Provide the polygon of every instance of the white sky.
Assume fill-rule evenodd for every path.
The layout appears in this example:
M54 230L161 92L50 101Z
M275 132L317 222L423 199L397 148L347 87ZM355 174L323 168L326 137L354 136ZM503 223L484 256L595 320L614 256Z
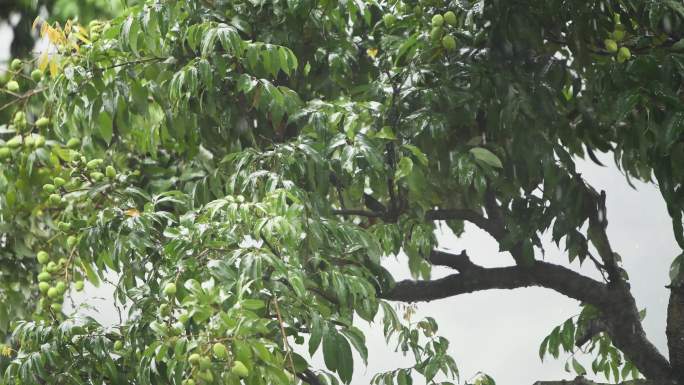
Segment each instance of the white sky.
M578 302L551 291L539 288L481 292L420 304L416 318L429 315L436 319L440 327L440 334L451 340L450 351L458 363L462 382L469 379L480 370L492 375L498 384L531 384L538 380L555 380L575 377L563 371L564 357L558 360L548 359L542 363L538 357L539 343L554 327L579 311ZM607 155L600 158L608 167L600 167L588 162L580 162L579 169L595 188L607 190L608 232L614 248L623 257L624 265L630 275L633 292L639 307L649 309L644 326L651 341L666 355L665 322L668 292L664 287L667 283L670 263L678 252L664 203L655 186L635 182L638 191L631 189ZM501 266L513 264L509 255L498 253L498 246L489 236L473 226L467 226L466 234L460 239L449 233L439 234L440 248L457 252L465 248L475 262L487 266ZM385 346L381 322L364 327L369 349L369 366L356 371L353 385L367 384L374 373L410 365L410 361ZM100 309L98 319L107 324L116 323L118 318L111 304L111 290L101 288L93 292L90 287L93 297L74 296L77 302L84 301ZM9 54L11 31L6 25L0 25L0 67L4 67ZM409 277L405 261L388 258L385 263L397 280ZM567 257L546 237L546 261L567 264ZM433 274L437 277L449 273L447 269L437 268ZM586 264L583 273L594 274L590 265ZM589 369L591 360L579 360ZM320 367L324 367L321 358L316 357ZM354 363L358 369L362 365L359 360ZM417 378L414 383L421 384Z

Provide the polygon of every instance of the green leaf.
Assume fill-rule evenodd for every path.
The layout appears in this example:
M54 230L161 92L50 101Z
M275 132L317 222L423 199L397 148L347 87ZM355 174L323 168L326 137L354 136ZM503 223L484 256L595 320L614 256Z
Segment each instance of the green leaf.
M503 166L500 159L493 153L485 148L479 147L475 147L468 150L477 160L486 164L492 167L498 168L502 168Z
M102 138L108 144L110 144L113 136L113 121L111 115L105 111L101 111L99 115L98 120L99 125L98 128L98 132Z

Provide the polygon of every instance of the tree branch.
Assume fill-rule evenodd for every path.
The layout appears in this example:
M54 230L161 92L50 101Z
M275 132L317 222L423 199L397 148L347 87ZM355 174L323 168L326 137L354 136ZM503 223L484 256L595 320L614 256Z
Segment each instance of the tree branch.
M433 250L428 258L429 262L434 265L449 267L463 273L469 271L478 269L482 269L482 267L473 263L464 250L459 254L453 254L441 251Z
M613 384L596 382L585 378L583 376L579 376L572 380L546 381L537 381L532 385L611 385ZM616 385L672 385L672 383L670 382L654 380L638 379L636 380L632 380L621 382Z
M558 265L538 261L528 268L523 268L516 266L493 268L467 268L459 274L450 275L441 279L429 281L419 281L407 280L398 282L394 288L388 293L382 293L382 297L389 300L412 302L436 300L456 295L491 289L511 289L534 286L550 288L569 297L601 307L605 305L610 301L609 294L605 285L599 282Z

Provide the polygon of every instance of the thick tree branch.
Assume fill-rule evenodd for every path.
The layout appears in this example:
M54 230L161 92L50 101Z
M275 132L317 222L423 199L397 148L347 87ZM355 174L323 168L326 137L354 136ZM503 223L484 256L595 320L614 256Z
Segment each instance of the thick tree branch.
M684 286L670 286L671 291L668 305L666 331L670 361L674 374L680 383L684 383Z
M444 298L460 294L493 289L511 289L535 286L550 288L569 297L585 302L602 306L610 301L609 294L605 285L561 266L539 261L527 269L517 266L494 268L475 268L467 269L461 273L450 275L444 278L430 281L417 281L407 280L399 282L389 293L383 293L384 299L410 302L427 301Z

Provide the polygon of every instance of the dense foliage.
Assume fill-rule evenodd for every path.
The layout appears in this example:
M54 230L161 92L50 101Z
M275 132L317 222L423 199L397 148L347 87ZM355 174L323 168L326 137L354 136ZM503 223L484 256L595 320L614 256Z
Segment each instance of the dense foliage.
M376 375L375 384L408 384L420 376L430 383L454 381L459 374L433 319L413 320L410 307L398 315L390 300L413 302L480 290L538 285L580 300L581 314L558 327L541 343L540 355L583 349L595 357L590 368L616 382L632 377L684 384L684 330L683 257L674 258L668 328L670 359L666 360L646 339L620 258L606 236L605 192L596 192L575 169L575 159L609 151L628 178L657 182L669 211L677 241L683 248L682 213L684 206L684 90L684 6L677 1L419 1L186 1L158 0L125 9L119 18L86 24L38 21L35 26L55 52L13 62L2 76L0 168L0 332L8 336L1 361L5 384L312 384L350 382L356 366L352 350L365 362L368 350L355 320L382 320L388 343L415 358L414 366ZM460 235L466 220L488 232L514 259L514 266L488 269L472 264L466 253L451 255L435 251L438 220ZM65 295L117 276L115 300L125 310L119 325L108 329L92 319L62 312ZM548 231L568 250L568 264L591 263L605 276L602 283L541 260L541 234ZM382 258L404 252L416 281L397 282L381 265ZM431 265L449 266L460 273L430 281ZM314 368L307 352L322 352L326 368ZM574 358L571 367L580 375L588 371ZM477 382L493 382L483 374Z

